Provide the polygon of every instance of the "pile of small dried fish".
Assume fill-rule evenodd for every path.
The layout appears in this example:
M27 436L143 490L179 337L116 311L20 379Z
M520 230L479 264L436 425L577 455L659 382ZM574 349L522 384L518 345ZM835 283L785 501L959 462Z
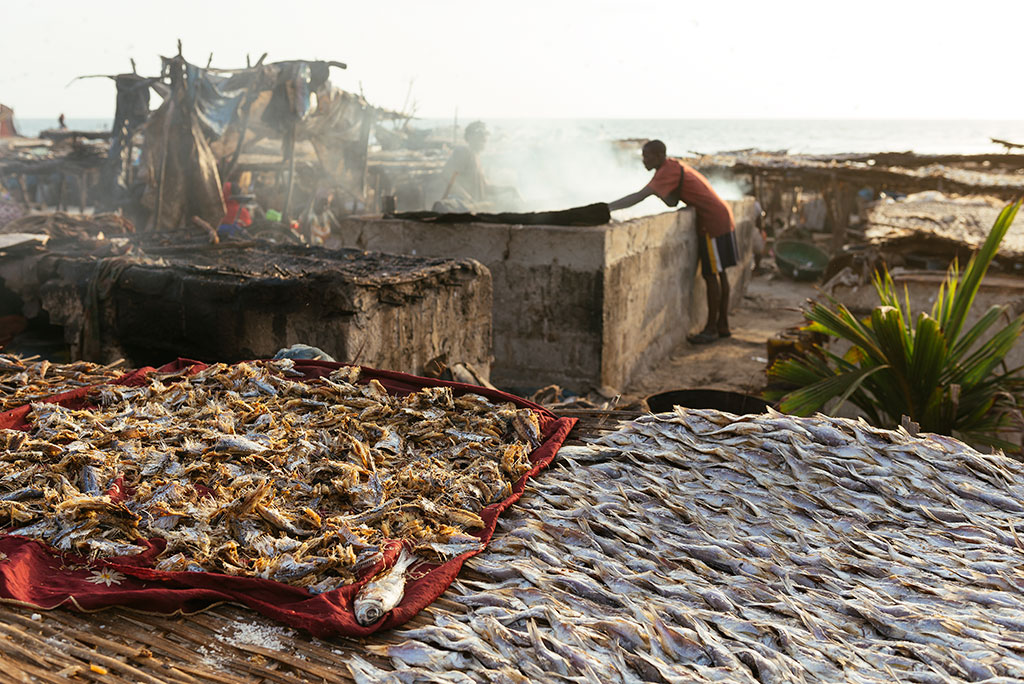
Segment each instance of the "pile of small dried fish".
M403 397L391 396L377 380L358 385L359 368L346 366L314 381L300 381L291 359L232 365L214 364L196 373L151 374L143 386L103 385L91 390L96 409L76 410L50 403L32 403L29 431L0 430L0 513L10 526L8 532L44 540L57 549L100 558L138 553L137 539L163 537L167 546L156 562L160 570L213 571L266 578L323 592L348 583L379 558L380 545L387 539L411 540L418 558L439 559L481 547L479 538L468 532L483 526L479 510L508 496L514 483L530 468L529 454L541 439L536 413L474 394L454 396L448 387L430 387Z
M472 559L444 597L467 606L464 613L432 606L433 625L393 632L394 643L368 644L369 654L350 657L349 666L356 682L762 682L1007 682L1024 680L1024 549L1015 527L1024 509L1024 465L1000 455L983 455L951 438L886 431L845 419L788 417L777 413L741 418L719 412L677 409L676 413L648 415L586 447L563 447L553 466L530 481L521 504L503 517L487 550Z
M104 366L84 361L67 364L51 363L45 359L25 358L15 355L0 353L0 412L57 394L83 387L108 382L122 375L122 370L118 368L120 362Z

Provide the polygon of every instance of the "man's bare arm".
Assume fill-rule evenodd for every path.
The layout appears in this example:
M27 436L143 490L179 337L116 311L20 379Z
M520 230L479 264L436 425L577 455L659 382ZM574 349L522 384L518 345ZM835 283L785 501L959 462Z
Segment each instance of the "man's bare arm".
M625 196L619 199L609 203L609 210L612 211L633 206L654 193L648 186L639 191Z

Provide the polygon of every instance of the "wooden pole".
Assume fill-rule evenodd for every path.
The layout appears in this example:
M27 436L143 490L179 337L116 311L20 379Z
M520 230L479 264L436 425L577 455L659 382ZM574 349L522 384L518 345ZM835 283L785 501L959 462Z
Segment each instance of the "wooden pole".
M288 171L289 175L285 203L282 212L282 220L287 225L290 221L290 217L289 213L291 204L295 178L295 149L298 119L293 115L291 130L286 143L286 161L288 165Z
M846 199L847 190L846 183L833 176L827 186L826 191L827 205L832 221L832 235L831 248L833 253L838 253L846 243L847 233L849 225L849 208Z
M167 159L169 152L169 143L171 122L174 112L174 104L173 102L174 92L173 90L169 97L164 128L163 150L158 181L156 204L151 230L158 231L160 223L163 201L163 192L164 188L167 163Z
M163 152L158 182L157 200L152 229L158 232L163 206L163 194L164 190L172 120L175 114L174 99L177 95L182 82L182 68L183 60L173 60L169 66L169 74L171 85L170 93L168 93L166 118L164 126ZM178 56L181 57L181 40L178 39Z
M360 151L361 159L360 161L361 187L360 191L363 196L364 204L366 199L368 174L368 154L369 140L376 116L376 109L372 107L367 106L363 116L360 140Z
M65 196L66 178L65 172L61 171L59 175L60 178L59 185L57 203L57 207L58 211L64 211L65 207L64 196Z
M87 181L88 171L78 174L79 186L79 206L81 214L85 214L86 210L87 196Z
M237 166L245 139L249 123L252 106L256 98L252 93L257 92L255 88L251 86L246 92L245 110L241 124L238 143L230 161L224 171L224 179L229 179Z
M126 186L130 187L134 179L132 159L133 151L134 130L130 130L127 142L127 165L125 183L126 181Z
M29 196L27 185L24 174L18 174L18 181L23 203L26 209L32 209L32 202Z

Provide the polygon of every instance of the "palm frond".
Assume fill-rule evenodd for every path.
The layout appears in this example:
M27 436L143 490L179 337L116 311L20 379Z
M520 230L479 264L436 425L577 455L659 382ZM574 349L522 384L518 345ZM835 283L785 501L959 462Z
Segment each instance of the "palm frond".
M776 386L773 394L784 411L806 416L832 403L833 412L850 400L874 424L892 428L903 414L918 422L927 431L967 435L975 442L1016 450L1021 449L1004 438L1010 427L1024 425L1024 378L1019 377L1024 368L1006 369L1005 358L1024 331L1024 314L996 328L1007 307L995 304L965 331L966 321L985 275L1023 201L1017 201L1003 209L984 243L962 272L954 259L929 311L913 315L908 289L904 286L901 297L890 273L884 268L872 278L879 301L867 319L859 320L849 309L830 296L827 304L815 302L804 312L809 323L806 328L849 343L850 348L840 355L819 344L805 357L776 363L767 373Z

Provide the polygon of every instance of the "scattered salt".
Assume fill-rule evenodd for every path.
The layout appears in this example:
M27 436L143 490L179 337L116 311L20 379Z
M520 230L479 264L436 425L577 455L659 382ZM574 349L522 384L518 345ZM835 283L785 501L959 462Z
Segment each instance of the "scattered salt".
M200 657L199 662L205 666L210 668L214 668L220 670L225 670L224 663L216 654L212 652L205 646L200 646L195 650Z
M251 624L234 625L234 634L223 639L227 643L236 646L240 644L252 645L280 651L291 650L285 645L294 639L294 632L278 627L274 627Z

